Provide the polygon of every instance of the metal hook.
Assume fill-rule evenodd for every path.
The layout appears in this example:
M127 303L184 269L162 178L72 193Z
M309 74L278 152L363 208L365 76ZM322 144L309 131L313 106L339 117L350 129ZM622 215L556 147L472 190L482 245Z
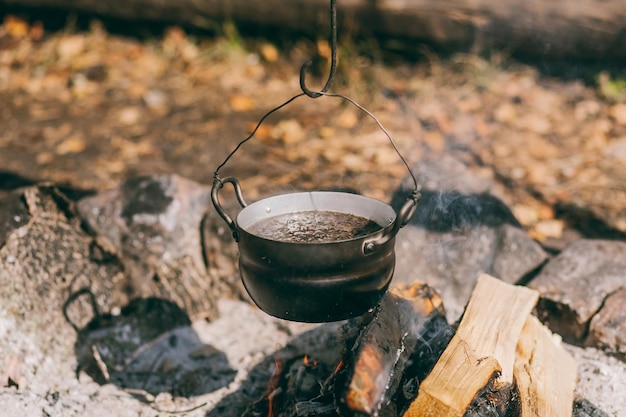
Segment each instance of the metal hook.
M302 66L300 72L300 87L304 94L311 98L318 98L329 90L335 76L337 64L337 27L336 4L336 0L330 0L330 26L331 32L330 36L331 56L331 65L328 78L323 88L319 91L313 91L308 88L305 81L308 68L312 65L313 61L312 59L305 62Z

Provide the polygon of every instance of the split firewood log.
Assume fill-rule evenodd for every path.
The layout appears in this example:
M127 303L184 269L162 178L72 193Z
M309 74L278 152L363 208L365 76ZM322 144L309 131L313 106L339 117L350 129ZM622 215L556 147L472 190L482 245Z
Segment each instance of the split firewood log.
M560 338L554 335L533 316L528 316L517 345L517 355L515 361L514 374L520 398L520 417L559 417L571 416L573 411L574 391L576 385L577 369L575 361L560 344Z
M487 410L493 409L495 413L473 412L469 414L474 416L499 415L498 409L506 410L510 396L501 394L511 391L514 382L513 375L516 347L522 329L538 298L538 292L524 287L514 286L484 274L479 278L462 318L457 331L431 372L420 385L418 396L410 405L404 417L462 417L472 408ZM485 401L489 407L476 407L475 400Z

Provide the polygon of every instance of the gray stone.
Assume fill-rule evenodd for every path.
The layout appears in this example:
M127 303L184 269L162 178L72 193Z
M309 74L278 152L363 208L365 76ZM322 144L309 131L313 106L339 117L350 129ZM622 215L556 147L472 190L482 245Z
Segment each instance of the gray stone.
M2 202L3 212L12 214L13 224L5 222L4 239L0 244L0 299L4 308L25 319L36 318L43 328L58 325L59 318L67 324L62 314L70 295L82 289L89 289L98 309L108 309L115 305L121 305L128 300L123 291L123 277L120 266L115 259L108 258L89 236L81 228L70 201L54 187L41 185L15 191ZM72 318L78 320L78 325L85 324L84 318L93 315L93 307L90 301L77 300L72 306L83 305Z
M492 193L501 198L501 196L497 191L498 185L491 176L478 174L476 169L470 167L468 163L450 154L438 155L439 154L426 153L411 168L421 188L429 190L438 190L442 192L458 191L468 194L475 194ZM408 175L403 181L399 189L402 192L413 189L413 182Z
M174 301L192 315L213 318L217 315L216 300L221 294L219 278L210 273L205 262L202 244L202 221L210 205L210 188L175 175L162 175L130 179L116 188L93 196L84 198L78 202L79 213L98 237L100 242L119 257L130 280L130 289L133 296L147 297L154 296Z
M589 333L585 342L586 345L597 347L608 353L614 354L622 359L626 359L626 288L623 288L607 296L600 310L591 320L589 327Z
M411 168L416 177L422 193L415 215L407 226L400 230L396 242L396 269L393 282L423 281L434 287L442 296L449 320L454 321L460 316L480 274L487 273L510 283L518 283L547 260L548 256L541 246L528 236L505 203L498 197L504 193L491 176L481 174L470 166L471 162L446 154L447 155L425 155ZM392 198L391 205L398 211L413 188L412 179L407 175Z
M580 343L584 341L591 319L599 312L609 295L626 287L626 242L602 240L581 240L572 244L545 265L528 286L539 291L541 298L537 307L540 317L553 331L562 335L564 339L571 342Z
M3 240L0 244L0 340L0 366L6 366L5 361L14 362L14 369L20 369L18 377L3 374L0 386L5 386L9 377L21 388L45 386L48 390L49 378L73 378L75 363L73 349L76 333L72 326L83 326L94 314L94 310L107 310L127 302L120 265L115 260L104 257L92 238L80 228L80 221L74 214L72 204L54 186L40 185L14 191L0 203L4 213L10 213L11 222L4 222ZM73 297L83 292L91 297Z

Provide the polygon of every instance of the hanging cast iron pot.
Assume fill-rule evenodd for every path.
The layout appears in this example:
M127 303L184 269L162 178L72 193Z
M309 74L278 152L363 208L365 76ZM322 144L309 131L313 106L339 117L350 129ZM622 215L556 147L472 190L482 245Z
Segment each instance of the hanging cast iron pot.
M371 112L346 96L327 93L335 73L336 63L336 23L335 0L331 0L331 47L332 57L330 75L322 91L311 91L306 87L305 74L310 62L304 63L300 75L301 92L263 116L251 134L239 143L215 171L211 197L217 211L231 229L234 239L238 242L240 274L245 288L256 305L270 315L293 321L316 322L336 321L363 314L377 305L391 282L395 264L394 246L396 234L410 219L415 211L419 197L417 182L406 161L399 152L391 136ZM233 177L220 178L219 171L246 141L251 139L268 116L302 96L317 98L322 96L339 97L351 103L372 118L387 137L411 175L416 189L397 213L388 204L364 196L343 192L321 191L292 193L266 198L248 205L245 201L239 182ZM234 217L225 212L219 200L219 192L227 184L231 184L242 210Z

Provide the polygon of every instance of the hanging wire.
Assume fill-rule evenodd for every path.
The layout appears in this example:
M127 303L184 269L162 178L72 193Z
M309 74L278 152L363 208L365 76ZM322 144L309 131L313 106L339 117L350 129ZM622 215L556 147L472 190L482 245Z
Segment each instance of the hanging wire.
M394 140L389 132L374 114L366 108L351 98L341 94L331 93L320 93L323 95L330 97L335 97L340 98L349 102L367 115L376 123L379 128L385 135L393 148L406 168L409 173L413 183L414 187L413 195L415 196L419 193L417 180L411 169L409 164L405 157L401 153Z
M218 183L223 187L223 183L219 175L219 171L244 144L254 137L259 128L268 117L297 99L304 96L315 98L322 96L341 98L349 102L367 115L373 120L388 139L393 148L410 174L414 187L412 194L412 198L417 198L419 194L419 188L417 180L407 161L401 153L391 135L374 114L354 100L344 95L332 93L328 93L334 79L336 73L337 61L337 31L336 0L330 0L330 27L331 65L328 78L323 88L319 91L310 90L306 85L306 73L308 69L312 64L312 59L305 62L302 66L300 72L300 85L302 92L292 97L263 115L255 127L249 135L237 144L237 146L230 152L226 158L216 169L213 176L214 183Z
M349 102L363 112L373 120L385 135L409 173L414 186L413 196L418 195L418 185L417 180L407 160L401 153L390 133L373 113L353 99L342 94L330 93L319 91L317 97L322 96L340 98ZM268 117L297 99L308 94L303 92L292 97L278 106L272 109L261 118L251 133L245 138L230 152L226 158L217 168L214 173L214 181L221 183L219 175L219 171L241 147L244 144L254 137L259 128Z
M300 70L300 87L303 93L294 96L265 114L259 121L251 133L245 138L230 152L226 158L216 169L213 176L215 181L222 183L219 174L220 170L240 148L244 144L254 137L257 131L265 120L273 113L281 109L303 95L313 98L317 98L323 95L330 89L336 73L337 61L337 23L336 0L330 0L330 36L331 58L331 64L328 78L323 88L319 91L313 91L306 86L306 73L312 64L314 59L307 60L302 66Z
M219 177L219 171L244 144L254 137L256 133L265 120L271 115L289 104L298 98L304 96L306 93L301 93L292 97L278 106L272 109L264 115L262 117L249 135L237 144L237 146L230 152L226 158L216 169L213 176L215 181L217 181L221 183L221 179Z

